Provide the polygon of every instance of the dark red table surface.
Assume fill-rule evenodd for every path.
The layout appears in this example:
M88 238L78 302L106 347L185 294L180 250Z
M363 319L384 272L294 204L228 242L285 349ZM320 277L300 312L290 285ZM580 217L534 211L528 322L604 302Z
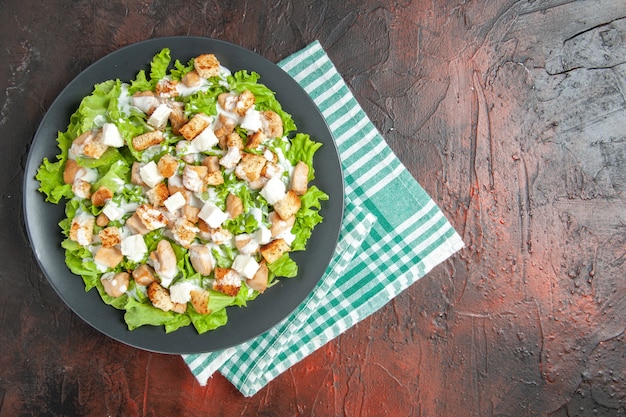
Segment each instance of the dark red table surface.
M500 416L626 416L626 4L623 0L469 1L207 1L4 1L0 2L0 184L0 416ZM319 39L368 115L409 170L434 199L464 239L466 248L405 291L381 310L291 368L250 399L243 396L219 373L200 387L180 357L145 352L123 345L98 333L71 312L51 288L35 261L26 237L21 204L24 167L32 137L47 108L70 80L94 61L122 46L145 39L173 35L200 35L235 42L276 62Z

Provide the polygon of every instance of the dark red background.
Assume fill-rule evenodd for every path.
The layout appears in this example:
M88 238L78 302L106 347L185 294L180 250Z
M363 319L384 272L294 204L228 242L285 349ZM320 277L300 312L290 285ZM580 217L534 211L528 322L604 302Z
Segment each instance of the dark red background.
M626 194L626 4L623 0L585 1L378 1L374 0L322 1L109 1L0 1L0 119L2 151L0 157L0 416L36 415L209 416L261 415L266 416L620 416L626 414ZM61 89L92 62L124 45L153 37L186 34L213 37L236 43L278 61L318 38L368 114L407 168L438 203L468 246L373 315L277 378L253 398L245 398L219 374L201 388L180 357L154 354L127 347L95 332L66 308L39 270L26 240L21 203L23 169L33 134L45 112Z

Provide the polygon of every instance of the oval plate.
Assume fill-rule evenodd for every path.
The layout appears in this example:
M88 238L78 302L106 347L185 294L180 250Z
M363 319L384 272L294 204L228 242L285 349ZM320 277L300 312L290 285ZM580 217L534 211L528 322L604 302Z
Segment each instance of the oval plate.
M34 254L42 270L53 287L68 306L81 318L99 331L125 344L150 351L173 354L196 353L219 350L239 344L264 332L289 315L311 292L322 276L333 255L340 229L344 204L343 175L336 147L330 131L317 107L303 89L285 72L272 62L253 52L228 42L203 37L168 37L153 39L126 46L97 61L77 76L61 93L51 105L34 136L25 170L24 191L24 207L26 227ZM95 84L111 79L132 80L140 69L149 70L149 64L155 54L165 47L170 49L172 62L177 59L183 63L203 53L214 53L225 67L233 72L244 69L260 73L260 81L273 90L284 109L291 114L300 132L309 133L312 139L324 143L315 156L315 184L329 195L329 200L322 202L321 214L325 220L314 229L305 251L292 253L292 257L300 267L298 276L282 280L243 308L228 307L228 324L200 336L191 325L167 334L162 326L144 326L129 332L123 317L124 312L105 304L95 290L85 291L83 280L70 272L65 263L65 254L60 245L63 238L58 222L64 217L64 204L57 205L45 202L35 175L44 157L54 161L58 152L56 139L58 131L65 131L71 115L77 108L83 97L91 93Z

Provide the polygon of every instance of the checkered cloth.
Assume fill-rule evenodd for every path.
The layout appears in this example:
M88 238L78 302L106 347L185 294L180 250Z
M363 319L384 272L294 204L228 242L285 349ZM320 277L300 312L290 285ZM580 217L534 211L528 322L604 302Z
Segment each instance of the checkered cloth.
M346 203L342 227L336 251L323 277L310 295L291 315L263 334L243 344L217 352L183 355L184 360L202 386L214 372L219 371L246 396L252 396L281 373L380 308L405 289L464 246L462 241L437 206L396 157L355 99L318 41L277 64L297 81L312 98L323 114L335 138L344 172Z

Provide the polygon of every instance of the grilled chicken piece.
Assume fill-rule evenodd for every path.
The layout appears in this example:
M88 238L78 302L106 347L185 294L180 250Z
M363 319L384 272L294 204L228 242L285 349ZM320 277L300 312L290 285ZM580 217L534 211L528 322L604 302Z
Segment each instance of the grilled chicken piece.
M128 289L129 284L130 280L130 275L126 272L122 272L116 273L110 272L102 275L101 280L105 291L108 295L112 297L117 298L123 295Z

